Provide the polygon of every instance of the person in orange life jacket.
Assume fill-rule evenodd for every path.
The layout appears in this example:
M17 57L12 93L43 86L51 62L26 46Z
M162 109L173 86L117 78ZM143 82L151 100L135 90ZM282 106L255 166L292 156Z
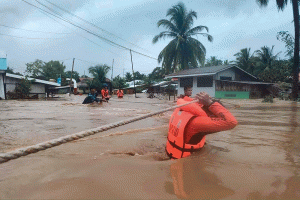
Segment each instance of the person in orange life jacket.
M118 99L119 98L123 98L124 93L122 89L119 89L117 92Z
M102 99L105 99L107 102L110 98L108 88L105 86L101 91Z
M186 97L188 99L192 99L188 97L192 96L192 86L185 86L184 89L184 94L182 95L183 94L179 95L178 99L179 98L185 98Z
M190 156L193 152L200 150L205 144L206 135L222 131L229 130L235 127L238 123L234 117L226 108L216 101L213 100L206 92L201 92L196 95L195 99L186 96L177 100L177 104L180 105L184 104L196 99L200 102L194 103L175 109L172 115L169 123L169 127L168 138L166 146L166 152L169 157L175 159L186 157Z

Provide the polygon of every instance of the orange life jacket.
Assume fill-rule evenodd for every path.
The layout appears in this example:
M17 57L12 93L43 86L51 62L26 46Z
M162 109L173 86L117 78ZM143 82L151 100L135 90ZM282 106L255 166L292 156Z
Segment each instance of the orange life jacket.
M178 108L173 112L173 113L170 119L169 124L169 129L167 142L166 147L166 152L169 157L175 159L186 157L191 155L192 152L198 151L204 146L205 142L205 136L202 138L200 142L194 145L185 143L184 138L184 134L185 128L188 123L192 118L196 117L188 112L182 111Z
M117 93L118 98L122 98L123 96L123 90L118 90Z
M104 89L101 90L102 97L103 99L106 98L110 98L109 93L109 91Z

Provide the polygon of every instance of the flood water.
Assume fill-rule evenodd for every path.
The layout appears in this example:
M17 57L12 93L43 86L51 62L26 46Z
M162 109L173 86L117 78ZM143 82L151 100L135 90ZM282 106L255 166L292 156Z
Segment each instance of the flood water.
M117 135L111 137L101 138L106 132L71 143L52 148L38 153L0 164L0 198L67 199L104 199L110 198L127 199L137 198L142 199L291 199L300 199L300 107L299 103L275 100L274 104L264 103L259 100L224 100L223 102L240 123L235 129L206 136L207 144L202 151L187 158L176 160L165 160L164 145L166 141L168 119L172 112L168 112L163 115L150 118L108 131ZM169 107L175 104L171 101L149 99L144 96L137 98L126 96L121 100L114 98L107 104L99 106L81 105L85 96L72 96L50 101L0 101L0 152L7 152L11 150L97 127L105 124L119 121Z

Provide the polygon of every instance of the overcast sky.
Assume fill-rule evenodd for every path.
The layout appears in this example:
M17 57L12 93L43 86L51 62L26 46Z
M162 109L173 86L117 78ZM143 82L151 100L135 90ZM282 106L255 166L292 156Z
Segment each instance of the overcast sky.
M131 72L130 50L114 46L89 33L49 14L45 13L21 0L0 0L0 57L7 57L8 65L16 71L23 73L26 68L26 63L33 62L37 59L47 62L51 60L59 60L67 66L66 70L71 70L73 58L75 58L74 70L78 71L81 75L88 75L88 68L97 64L106 64L111 66L114 59L113 70L113 76L123 76L123 72ZM132 52L134 70L146 74L151 73L154 68L161 65L155 60L160 52L168 43L171 39L164 39L153 45L152 40L154 36L165 30L163 27L157 28L157 22L161 19L167 19L166 14L167 10L179 2L174 0L67 0L47 0L50 2L96 25L102 29L98 29L50 4L45 0L37 0L41 3L48 6L67 20L117 44L149 56L148 57ZM274 0L270 0L269 5L265 8L260 8L255 0L185 0L184 3L188 10L195 10L199 16L194 22L194 26L202 25L207 26L214 40L211 44L205 37L198 36L198 40L203 43L207 50L206 58L213 56L223 60L235 60L234 54L238 52L243 48L251 48L251 52L259 49L263 46L274 46L274 53L282 52L280 57L284 59L285 45L275 38L278 31L288 31L294 36L292 6L289 2L284 11L278 11ZM35 0L27 0L25 1L52 13ZM108 76L111 77L111 71Z

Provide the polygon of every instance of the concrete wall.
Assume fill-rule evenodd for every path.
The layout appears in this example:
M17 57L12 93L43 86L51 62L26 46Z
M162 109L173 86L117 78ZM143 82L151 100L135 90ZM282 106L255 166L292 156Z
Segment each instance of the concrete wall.
M5 99L4 82L4 72L3 75L1 72L0 74L0 97L1 99Z
M38 94L39 98L41 97L45 97L46 90L45 87L46 86L45 84L37 83L33 83L31 86L30 94ZM6 82L6 92L14 92L15 88L17 83L20 83L20 79L12 78L10 77L6 77L5 84Z
M235 80L236 80L235 74L234 70L231 69L227 69L227 70L217 73L215 77L215 80L220 80L221 75L222 76L227 77L231 77L233 82Z
M193 88L192 97L194 97L197 93L201 92L205 92L209 94L210 96L215 97L215 81L213 81L213 87L197 87L197 77L193 77ZM178 97L180 94L184 94L184 88L182 87L180 87L180 77L178 80L178 95L177 93Z

